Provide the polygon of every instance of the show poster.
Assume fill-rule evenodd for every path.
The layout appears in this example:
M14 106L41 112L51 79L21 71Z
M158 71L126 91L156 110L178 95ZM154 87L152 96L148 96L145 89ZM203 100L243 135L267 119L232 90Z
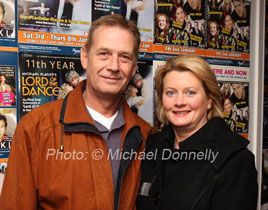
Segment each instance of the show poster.
M209 0L208 7L208 29L207 31L208 35L208 39L207 44L208 48L228 50L228 51L232 51L249 52L250 42L250 11L251 1L247 0L243 1L233 0L235 1L227 0Z
M154 41L156 43L176 45L197 47L201 48L205 47L206 34L205 17L205 0L199 0L194 3L191 1L185 1L181 0L175 1L171 1L167 2L158 0L156 4L155 20Z
M93 21L104 15L111 14L120 14L126 18L126 19L131 20L135 22L138 28L141 35L141 42L152 42L153 40L154 13L154 1L152 0L108 0L110 1L104 0L93 0L92 7L92 21Z
M13 135L17 124L17 115L16 108L0 108L0 125L2 129L1 128L0 137L0 172L5 172L6 170L8 158L12 142ZM5 121L7 122L7 126L5 126Z
M58 45L81 46L86 41L86 37L91 24L91 0L22 0L18 2L19 37L19 42L37 44L53 44Z
M16 106L16 68L17 67L13 66L0 65L0 106Z
M139 60L138 63L138 70L135 75L126 89L124 93L124 96L128 104L132 110L134 112L150 124L153 125L154 111L154 102L153 104L154 95L152 90L154 89L153 76L153 70L152 61L145 61Z
M20 118L30 111L34 108L54 100L63 98L71 91L72 91L79 82L84 79L85 71L82 67L79 56L67 55L55 55L47 54L29 53L25 53L21 52L19 55L19 71L20 85L19 102Z
M236 81L232 82L224 82L220 81L219 84L220 90L222 94L223 103L222 101L224 118L226 122L230 127L232 131L239 133L248 133L249 110L249 84L245 82Z
M16 38L16 10L15 6L16 4L15 0L1 0L0 3L0 46L16 47L17 43Z

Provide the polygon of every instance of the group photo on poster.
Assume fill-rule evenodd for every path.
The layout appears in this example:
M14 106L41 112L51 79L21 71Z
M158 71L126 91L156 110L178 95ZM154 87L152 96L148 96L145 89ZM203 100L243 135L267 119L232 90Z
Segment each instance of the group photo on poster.
M209 0L208 9L208 26L207 35L208 33L207 48L220 49L232 51L249 52L250 43L250 5L251 1L247 0Z
M86 36L91 23L91 0L22 0L18 2L19 29L20 30L55 33L66 34L72 34L77 35Z
M248 83L244 82L224 82L220 81L219 84L220 89L222 94L222 102L224 118L226 122L230 127L232 131L239 133L248 133L249 108L249 88Z
M85 70L82 68L79 56L67 55L52 55L32 53L25 53L21 52L19 55L19 77L21 82L20 85L19 103L20 109L20 118L30 111L34 108L51 101L64 98L67 94L75 88L81 80L82 81L85 77Z
M124 93L124 97L132 110L134 112L137 114L146 121L152 125L153 125L154 110L153 95L153 91L152 91L154 87L153 82L153 70L152 61L139 61L138 64L138 70L135 75L130 82L130 83L126 88Z
M8 158L11 146L13 135L16 127L17 121L17 117L16 108L0 108L0 172L5 172L6 170Z
M0 106L16 106L16 70L15 66L12 66L0 65Z
M127 20L131 20L135 22L139 30L141 37L141 41L148 42L152 42L153 38L154 10L154 1L152 0L127 0L109 1L101 0L103 1L97 0L93 0L92 7L92 21L93 21L104 15L111 14L120 14L126 18Z
M0 0L0 44L2 41L4 42L9 40L9 38L15 38L16 34L16 27L15 8L15 0Z
M165 1L157 0L156 6L155 17L155 21L154 42L157 43L178 45L185 46L190 46L204 48L205 46L206 29L205 22L205 0L193 0L195 1L179 0Z

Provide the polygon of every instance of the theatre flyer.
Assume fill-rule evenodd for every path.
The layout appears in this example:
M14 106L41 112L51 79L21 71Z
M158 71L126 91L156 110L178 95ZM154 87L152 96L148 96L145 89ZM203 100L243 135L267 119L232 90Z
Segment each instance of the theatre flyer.
M0 11L1 15L0 16L0 46L16 47L17 43L16 38L17 33L16 30L16 22L17 24L16 17L16 7L15 9L16 1L14 0L1 0L0 3L1 4Z
M16 106L16 67L14 66L0 65L0 106Z
M69 92L73 90L78 83L84 79L85 74L85 70L82 68L79 56L67 55L53 55L49 54L27 53L19 53L19 77L21 81L20 86L19 102L20 118L30 111L34 108L46 103L65 97Z
M134 112L150 124L153 125L154 111L154 95L152 90L154 89L153 74L153 70L152 61L139 60L138 63L138 70L135 75L130 82L124 93L124 96L128 104L132 110Z
M6 119L7 125L3 133L4 134L0 133L0 172L5 172L6 170L8 158L12 142L13 135L16 127L17 121L17 113L16 108L0 108L0 123L3 123Z
M126 18L127 20L131 20L135 22L138 28L141 35L141 42L150 42L151 46L153 39L154 17L154 0L115 0L93 0L92 7L92 21L97 19L104 15L111 14L120 14Z
M43 44L61 45L76 46L81 46L85 41L89 28L91 24L91 0L72 0L68 1L62 0L22 0L18 2L18 9L19 41L20 43Z

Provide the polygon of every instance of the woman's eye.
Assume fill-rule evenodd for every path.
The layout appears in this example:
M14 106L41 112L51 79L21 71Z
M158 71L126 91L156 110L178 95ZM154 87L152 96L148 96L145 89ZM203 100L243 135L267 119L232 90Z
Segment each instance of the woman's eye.
M189 90L187 92L188 95L195 95L197 93L195 91Z
M175 95L175 92L173 91L168 91L167 90L166 95L170 97Z

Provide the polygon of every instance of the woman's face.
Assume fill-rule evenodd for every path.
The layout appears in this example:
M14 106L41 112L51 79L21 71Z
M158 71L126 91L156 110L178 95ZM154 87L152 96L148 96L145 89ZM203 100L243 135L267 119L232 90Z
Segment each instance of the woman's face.
M212 99L208 98L203 87L200 79L196 77L193 73L189 71L181 72L176 71L168 72L164 78L164 83L163 87L162 100L163 108L165 115L170 123L172 124L174 129L179 129L180 131L193 133L200 129L207 121L207 113L209 108L210 110L212 103Z
M233 107L232 108L232 104L229 98L227 98L226 100L225 98L224 105L224 112L230 113Z
M230 15L227 15L225 18L224 24L225 22L225 28L231 30L233 26L233 21Z
M182 8L180 7L178 7L176 11L176 21L182 23L184 23L185 18L185 14Z
M211 23L210 28L210 34L213 36L215 36L217 31L217 27L216 23Z
M161 15L160 17L159 15L158 21L158 25L161 30L164 30L167 24L166 22L166 18L165 17Z

